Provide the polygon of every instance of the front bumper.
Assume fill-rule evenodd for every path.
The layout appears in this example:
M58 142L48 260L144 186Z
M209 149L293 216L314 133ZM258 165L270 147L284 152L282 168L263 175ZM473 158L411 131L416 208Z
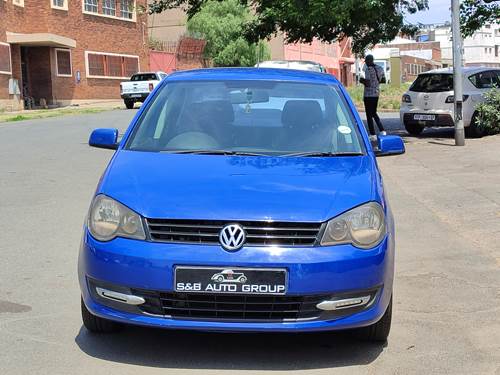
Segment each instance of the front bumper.
M104 243L94 240L85 229L79 257L79 279L84 301L90 312L103 318L129 324L167 328L220 331L314 331L347 329L369 325L379 320L387 308L392 292L394 261L394 248L393 235L389 234L379 246L370 250L360 250L348 244L330 247L277 248L267 247L245 247L234 253L225 252L220 246L206 245L171 244L132 240L120 238ZM336 295L376 289L378 293L369 307L341 317L321 316L313 320L277 321L236 321L216 319L185 319L155 316L116 304L104 303L89 290L89 278L121 287L169 293L173 291L173 270L176 265L240 267L284 268L288 270L288 296Z

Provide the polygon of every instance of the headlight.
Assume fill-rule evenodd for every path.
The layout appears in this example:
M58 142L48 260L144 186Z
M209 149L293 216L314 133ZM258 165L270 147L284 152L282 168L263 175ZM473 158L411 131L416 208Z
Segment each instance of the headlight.
M329 221L325 231L321 240L321 245L326 246L350 243L357 247L365 249L371 248L379 244L386 232L385 223L385 216L382 208L378 203L370 202L355 208Z
M120 203L104 195L97 195L92 202L89 213L88 223L88 227L93 237L100 241L108 241L118 237L123 237L139 239L145 240L145 234L141 218L138 214L134 212Z

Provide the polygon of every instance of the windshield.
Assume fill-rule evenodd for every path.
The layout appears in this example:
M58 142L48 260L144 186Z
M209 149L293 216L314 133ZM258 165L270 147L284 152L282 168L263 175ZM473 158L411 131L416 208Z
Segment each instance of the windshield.
M411 86L409 90L416 92L444 92L453 90L453 74L421 74L417 78Z
M261 155L277 155L314 153L333 154L361 154L363 150L357 126L341 93L336 85L328 85L282 82L256 81L189 81L170 83L163 87L145 111L127 142L126 149L131 150L161 152L202 152L213 151L237 154L249 153Z
M146 81L157 80L156 74L152 73L146 73L144 74L138 74L134 75L131 77L131 81Z

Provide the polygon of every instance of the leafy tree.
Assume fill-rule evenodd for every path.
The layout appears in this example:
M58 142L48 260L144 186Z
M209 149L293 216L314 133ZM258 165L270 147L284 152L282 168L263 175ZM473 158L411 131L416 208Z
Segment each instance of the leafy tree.
M270 37L280 31L285 32L286 41L290 43L301 42L310 42L315 38L328 42L332 42L347 37L352 37L354 51L360 53L368 47L377 43L390 41L401 31L408 33L415 32L416 28L403 25L403 12L413 13L428 7L428 0L259 0L238 0L242 6L249 7L255 12L255 17L249 18L243 23L242 34L248 40L253 42ZM185 6L188 16L192 18L203 9L203 4L215 0L155 0L150 6L150 13L157 13L167 9Z
M258 59L265 59L269 58L269 53L266 45L262 42L250 43L245 39L242 31L244 23L251 22L252 17L247 7L241 4L237 0L215 1L208 1L188 20L187 27L188 31L191 35L200 36L207 40L207 45L205 51L206 56L211 58L216 66L254 66L258 61Z
M268 38L279 31L285 32L286 42L310 42L315 38L328 42L336 41L345 37L352 37L354 52L361 53L367 48L378 43L390 41L401 31L407 34L412 34L418 29L414 26L403 24L403 13L414 13L428 8L428 0L238 0L243 5L249 6L256 12L256 17L246 22L243 33L246 39L252 41ZM462 0L461 12L464 36L472 35L477 30L486 22L492 22L500 20L500 0ZM189 17L198 13L203 4L209 0L155 0L150 6L150 13L158 13L164 10L185 6Z
M465 36L472 36L476 30L480 29L484 24L488 23L499 22L500 18L500 0L462 0L461 9L461 24L462 34Z

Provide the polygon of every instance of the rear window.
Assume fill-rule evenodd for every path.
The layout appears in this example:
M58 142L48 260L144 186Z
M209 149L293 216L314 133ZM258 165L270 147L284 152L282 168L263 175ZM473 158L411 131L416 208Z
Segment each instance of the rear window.
M416 92L444 92L453 90L453 74L420 74L411 86L409 90Z
M156 74L152 73L147 73L145 74L136 74L131 77L131 81L148 81L157 80L157 78Z

